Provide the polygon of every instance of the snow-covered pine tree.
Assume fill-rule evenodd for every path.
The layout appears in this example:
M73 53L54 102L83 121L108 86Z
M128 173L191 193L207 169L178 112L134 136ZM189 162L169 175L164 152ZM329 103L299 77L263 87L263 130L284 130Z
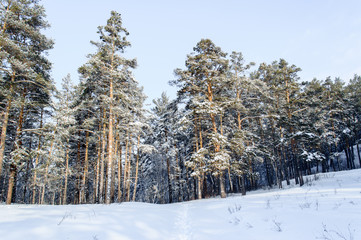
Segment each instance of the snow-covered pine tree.
M204 173L207 171L204 160L206 155L210 156L209 161L211 172L218 177L220 181L220 191L221 197L226 197L226 192L224 178L225 171L229 168L229 154L225 151L226 139L223 135L221 129L222 116L224 112L221 105L222 101L219 92L228 85L226 75L228 68L228 61L226 58L226 54L209 39L203 39L193 48L194 52L186 57L186 70L176 69L175 74L179 78L172 82L181 88L178 92L179 96L184 95L190 99L188 105L192 107L193 112L194 126L195 135L199 141L199 149L195 151L193 157L189 162L193 167L193 175L197 178L198 184L198 198L202 197L201 191L204 178ZM202 135L204 126L202 121L209 121L211 130ZM207 138L207 142L203 142L203 137ZM200 164L194 165L195 162Z
M131 141L138 138L137 131L130 127L138 124L142 111L142 107L145 97L133 76L131 70L137 65L134 59L127 59L122 56L125 49L131 45L127 40L128 31L122 26L122 20L119 13L112 11L106 26L102 26L97 29L100 36L100 42L92 42L97 48L97 52L89 56L88 62L78 70L83 75L84 83L84 94L91 96L95 105L91 106L98 117L98 124L99 148L98 160L101 159L96 165L97 179L95 185L97 190L99 181L99 191L96 190L97 199L99 195L100 202L110 203L114 197L115 171L115 164L118 160L118 185L120 185L121 157L116 158L116 155L121 155L121 151L122 145L120 140L125 140L125 160L123 181L124 183L122 194L126 194L126 199L130 200L130 164L132 160L132 156L133 144L137 145L137 140ZM121 193L118 186L118 199ZM107 162L105 166L105 157L107 157ZM106 177L106 182L103 181L105 175ZM106 167L106 175L104 171Z
M306 166L306 170L308 174L311 174L311 168L315 165L318 172L320 162L324 173L329 170L328 159L329 161L329 150L327 146L327 140L324 133L326 132L323 115L324 115L323 110L324 102L323 93L324 89L321 81L314 79L312 81L303 83L302 93L304 101L304 106L306 109L299 120L300 131L295 137L302 146L299 153Z
M346 92L349 99L349 108L351 109L353 118L354 126L355 144L356 142L357 148L357 153L359 161L359 165L361 168L361 156L360 152L361 134L361 76L357 75L353 75L355 76L351 79L346 87Z
M57 128L58 132L57 143L56 147L58 150L58 156L62 162L62 169L64 170L61 174L60 179L63 179L63 184L62 198L61 200L62 204L67 204L67 196L68 182L69 176L71 172L70 159L70 152L71 148L70 143L75 133L76 127L75 112L76 110L74 101L75 97L75 87L72 83L71 78L69 73L67 76L62 79L62 89L56 94L57 101L55 104L55 108L54 119L57 123Z
M47 202L50 203L55 203L55 195L60 203L66 204L67 181L70 172L69 167L69 161L70 141L73 135L75 122L74 115L73 101L75 97L73 84L72 86L70 75L68 75L62 79L62 91L57 91L55 95L56 101L52 103L52 111L51 115L52 119L46 122L41 115L39 129L36 129L36 133L37 147L33 149L30 153L33 159L33 173L31 185L32 189L32 204L36 204L36 200L40 204ZM53 199L50 201L45 201L49 194L51 190ZM59 187L59 182L63 182L65 188ZM39 193L36 199L38 189Z
M153 165L152 169L144 169L145 173L150 177L154 177L158 178L157 184L159 189L166 193L161 202L171 203L179 199L177 190L179 182L175 180L179 180L179 164L177 161L177 143L175 138L177 133L177 122L179 119L177 108L175 103L170 101L168 97L164 91L160 98L152 100L154 107L151 109L153 114L151 120L152 134L147 137L146 142L152 145L157 151L150 154L149 153L152 163L147 163Z
M342 148L339 146L342 144L341 139L342 132L346 129L345 119L343 113L346 107L345 103L343 100L343 93L344 83L339 79L332 80L329 76L328 78L322 82L323 91L322 92L322 100L321 119L320 124L324 127L323 138L327 139L327 143L329 147L330 157L330 166L334 169L341 170L344 168L341 164L339 156L339 152Z
M124 157L128 166L124 165L123 186L123 195L126 201L135 200L139 181L140 156L145 146L143 143L143 138L145 137L145 133L149 126L147 122L146 111L142 108L146 97L143 92L143 88L139 87L137 81L130 75L127 83L127 87L123 89L125 98L120 98L119 104L114 110L117 121L117 124L115 133L118 139L117 142L119 150L121 147L120 142L120 138L126 138L124 145L129 147L125 152L129 154ZM118 164L118 189L120 185L121 172L119 167L121 163L121 155L119 155ZM131 188L133 184L133 191L131 196ZM119 195L117 199L121 199ZM118 195L121 193L118 190Z
M93 203L104 202L103 194L104 192L104 176L106 140L106 112L105 108L104 97L107 93L102 81L101 71L89 61L77 70L79 71L81 78L78 87L79 94L77 96L75 103L77 110L75 114L77 123L77 142L75 147L77 154L75 162L76 168L75 174L76 182L75 188L78 196L73 200L80 203L85 201L85 195L89 195L86 186L89 179L89 173L93 173L93 188L92 201ZM89 159L91 159L95 162L89 164ZM92 171L89 167L93 167Z
M290 65L283 58L278 61L275 61L268 65L264 63L261 64L255 76L266 83L270 90L270 95L273 96L273 100L269 105L270 115L277 116L277 118L272 118L273 128L277 128L277 138L279 149L279 158L284 177L287 181L289 183L290 172L284 160L288 160L294 169L294 175L297 183L304 184L302 174L302 167L300 162L296 153L297 143L293 136L298 130L297 120L301 115L303 110L300 106L300 87L298 82L299 78L297 73L302 70L294 65Z
M233 52L230 56L230 69L228 75L230 86L225 94L229 94L230 103L227 108L224 129L229 128L230 135L229 146L232 153L232 160L229 175L234 174L238 177L238 183L241 187L242 194L245 194L246 187L244 178L248 177L251 186L255 186L255 172L253 168L256 163L255 160L260 160L260 136L255 130L261 129L263 119L268 118L267 113L264 108L265 103L268 97L268 88L261 80L251 77L249 71L250 67L254 65L254 63L245 64L242 53L238 52ZM230 178L230 183L232 183L231 175Z
M4 104L5 108L2 115L2 127L0 147L0 175L1 173L6 145L8 145L11 155L9 161L10 168L7 203L10 203L13 193L12 189L16 184L15 180L17 172L17 165L24 162L25 152L21 146L21 138L25 116L24 111L28 97L37 98L42 95L43 101L48 103L50 94L49 90L53 87L49 77L50 63L44 55L46 51L52 48L53 42L44 36L41 31L49 26L45 19L45 12L43 7L39 5L37 0L28 1L8 0L3 0L0 5L2 13L0 17L1 32L0 33L0 57L1 63L0 68L3 86L7 89L7 93L4 97ZM14 142L6 141L6 137L10 114L12 109L19 111L16 115L17 120L13 119L17 123Z

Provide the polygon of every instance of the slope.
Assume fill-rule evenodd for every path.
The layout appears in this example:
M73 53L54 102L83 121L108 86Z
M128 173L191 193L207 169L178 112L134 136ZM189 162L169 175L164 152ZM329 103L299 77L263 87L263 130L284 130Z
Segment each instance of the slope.
M18 240L29 239L77 240L81 239L95 240L166 239L182 240L193 239L199 240L222 239L286 239L317 239L334 240L341 239L352 240L361 239L361 169L357 170L322 174L307 177L305 186L301 187L293 185L284 189L259 190L250 193L246 196L231 196L226 199L217 198L165 205L155 205L143 203L127 203L107 205L78 205L56 206L21 205L0 205L0 239Z

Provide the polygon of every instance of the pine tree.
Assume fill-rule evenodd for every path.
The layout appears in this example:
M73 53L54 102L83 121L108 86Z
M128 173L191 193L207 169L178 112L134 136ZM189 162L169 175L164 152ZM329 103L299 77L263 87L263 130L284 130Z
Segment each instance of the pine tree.
M357 145L357 151L359 162L359 166L361 167L360 141L361 137L361 76L357 75L355 75L350 81L348 85L346 87L346 92L348 96L349 100L349 108L352 112L352 116L354 128L355 141Z
M95 131L102 140L99 140L99 152L100 160L96 168L97 175L100 174L99 181L99 191L97 190L98 186L98 180L96 180L96 199L98 195L101 203L103 200L103 189L105 189L105 201L108 205L114 197L115 172L115 164L118 160L118 175L121 174L121 158L117 158L116 155L121 153L121 147L120 138L125 139L125 161L123 181L126 182L123 193L129 202L130 196L130 167L133 145L138 145L136 139L134 144L132 140L139 138L139 132L136 126L142 114L142 107L145 97L138 85L132 74L131 69L137 65L134 59L129 60L123 57L124 50L131 45L126 38L129 33L122 25L122 20L119 13L112 11L106 26L102 26L97 29L100 36L100 42L92 42L97 48L97 52L89 56L89 61L79 69L83 79L83 101L90 97L91 101L89 106L92 110L90 116L98 118L98 130ZM118 177L118 200L120 198L120 178ZM105 167L106 169L106 182L103 181ZM107 158L107 163L105 166L105 155Z
M245 194L245 179L246 175L253 186L255 182L254 179L255 174L252 168L255 164L254 160L260 160L260 152L259 148L260 144L259 137L255 137L258 133L255 132L252 122L260 122L264 119L270 117L262 106L269 98L267 93L268 89L266 85L261 80L251 77L248 71L254 63L245 64L242 53L237 52L233 52L230 56L230 63L229 80L230 86L228 91L223 94L229 94L230 104L227 108L226 115L230 117L224 122L233 124L224 124L224 128L228 128L230 133L229 140L230 144L229 146L232 153L232 158L230 170L238 176L241 187L242 193ZM231 171L229 171L230 184L232 182L231 175ZM256 129L262 128L262 124L259 124Z
M228 69L228 60L225 58L226 54L209 39L202 39L194 48L194 53L188 56L186 62L186 70L177 69L175 72L178 77L173 83L177 85L181 88L178 92L180 96L183 95L190 98L190 105L193 109L193 114L195 122L195 134L199 140L199 149L195 151L193 158L192 162L199 162L199 166L194 166L193 172L198 180L198 198L201 198L202 183L204 178L204 174L207 170L204 161L206 155L210 156L209 163L213 174L219 177L220 183L220 193L222 197L226 197L226 192L224 178L224 172L229 168L229 154L224 150L225 141L222 140L226 138L222 135L221 121L223 113L221 102L221 96L219 93L221 89L227 86L227 82L226 73ZM212 131L206 135L209 141L207 146L203 144L202 127L203 129L202 120L210 122Z
M297 119L304 109L301 108L300 101L300 88L298 82L299 78L297 74L301 69L292 64L291 66L283 59L278 60L269 65L265 64L266 63L261 64L255 76L265 82L270 89L270 94L273 98L269 105L270 115L276 116L278 119L272 118L272 125L273 131L278 142L279 150L278 148L279 155L278 157L282 172L279 176L283 175L289 185L290 173L287 164L292 164L295 174L296 182L303 185L302 168L296 152L297 150L297 143L293 136L298 130ZM288 163L283 161L287 159L291 162ZM291 151L285 151L290 147Z
M70 141L76 129L75 128L76 121L75 120L75 113L76 109L74 106L75 92L75 88L72 84L70 75L69 74L64 78L62 80L62 89L56 96L58 101L55 107L55 114L54 119L57 123L58 134L57 141L58 139L57 145L59 158L63 161L63 167L64 171L60 173L64 180L64 184L62 196L63 196L62 201L63 205L67 203L67 197L68 181L71 170L70 169L70 160L69 162L70 154Z
M4 100L5 109L2 115L2 127L0 147L0 175L1 173L5 150L5 145L10 143L6 141L7 130L11 111L14 107L19 111L17 118L16 136L13 145L10 149L11 153L9 182L8 191L7 203L11 202L13 189L12 184L15 188L15 178L17 171L17 165L25 159L26 153L21 146L22 145L21 138L25 116L26 100L29 97L34 100L42 96L42 101L48 104L50 98L50 94L49 90L53 88L49 75L50 65L51 65L44 55L47 51L52 48L53 43L40 32L49 26L45 19L45 12L43 7L39 5L37 0L27 1L15 1L5 0L1 2L2 13L0 17L1 30L0 41L0 56L1 62L0 69L4 86L7 90Z

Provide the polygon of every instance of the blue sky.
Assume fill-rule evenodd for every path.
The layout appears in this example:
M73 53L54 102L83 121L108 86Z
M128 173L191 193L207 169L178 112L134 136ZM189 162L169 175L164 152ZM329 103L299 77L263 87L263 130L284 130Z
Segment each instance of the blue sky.
M134 73L148 98L147 102L159 97L164 90L173 99L176 95L176 88L169 86L168 81L174 79L173 70L177 68L184 68L184 61L198 41L204 38L209 38L225 52L237 51L242 52L246 61L252 61L258 64L263 62L270 63L281 58L302 69L300 76L302 80L309 81L313 78L325 79L327 76L340 77L346 81L356 73L361 75L361 13L361 1L357 0L344 1L334 0L258 0L252 1L232 0L121 0L44 0L40 3L44 5L51 28L46 31L46 35L55 40L54 49L49 52L49 58L53 63L52 77L58 84L65 75L70 73L74 82L78 82L77 69L87 61L86 55L95 51L89 40L98 41L97 26L105 24L110 15L110 11L114 10L122 14L123 24L130 33L129 40L133 46L126 50L126 57L137 58L138 66Z

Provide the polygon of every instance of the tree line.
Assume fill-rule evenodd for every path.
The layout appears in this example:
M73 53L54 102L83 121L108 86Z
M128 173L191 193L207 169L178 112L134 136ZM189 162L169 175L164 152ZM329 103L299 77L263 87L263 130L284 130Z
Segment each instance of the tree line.
M225 197L232 193L240 193L266 186L281 188L293 179L300 185L305 184L304 176L318 172L337 171L356 168L361 165L359 145L360 141L361 77L357 75L346 84L340 78L314 79L308 82L302 81L297 74L302 70L283 59L258 65L246 62L241 52L225 53L209 39L201 39L186 58L185 66L174 70L175 79L169 82L178 89L177 98L172 100L164 93L158 99L154 99L151 111L143 107L146 96L132 73L137 64L136 59L126 59L123 53L131 45L127 38L129 34L119 13L112 11L105 25L98 27L98 41L90 41L96 50L78 70L80 77L78 85L72 82L69 74L62 79L62 88L57 90L51 76L51 64L46 56L53 47L54 43L41 32L49 26L45 18L45 10L37 0L0 0L1 15L0 56L0 104L1 114L0 165L0 200L7 203L58 204L108 203L128 201L140 201L156 203L170 203L217 196Z

